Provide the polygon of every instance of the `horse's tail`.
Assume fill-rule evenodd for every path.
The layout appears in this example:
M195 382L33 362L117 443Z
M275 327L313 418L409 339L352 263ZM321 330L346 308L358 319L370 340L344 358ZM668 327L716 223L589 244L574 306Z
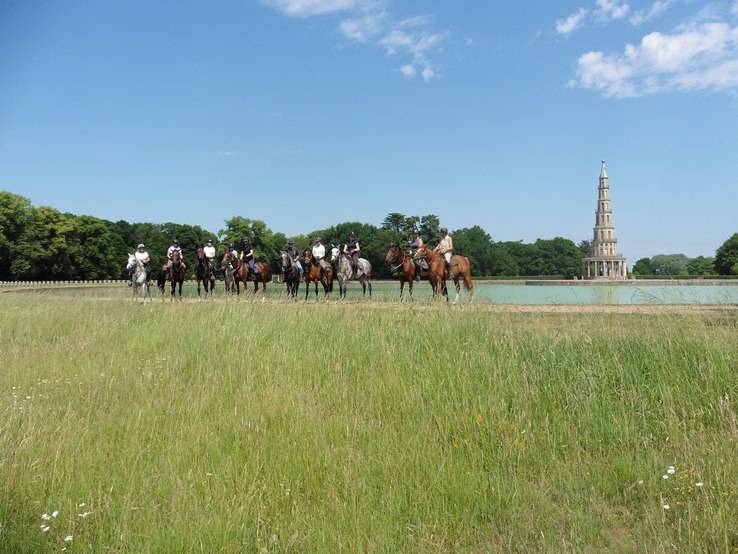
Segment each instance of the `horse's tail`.
M471 293L473 293L474 286L471 277L471 268L470 263L468 258L464 256L459 256L464 262L460 264L462 271L462 275L465 289Z

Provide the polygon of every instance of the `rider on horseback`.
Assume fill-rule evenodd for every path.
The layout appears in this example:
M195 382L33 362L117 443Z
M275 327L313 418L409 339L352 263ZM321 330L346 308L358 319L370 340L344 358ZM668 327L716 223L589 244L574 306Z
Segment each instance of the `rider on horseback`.
M322 275L331 268L330 264L325 260L325 247L322 243L320 237L316 237L312 249L312 256L315 262L320 266Z
M410 254L416 267L415 278L416 281L420 281L420 269L427 270L427 262L424 260L418 260L417 255L418 249L424 247L424 242L418 230L415 230L413 234L413 238L410 244Z
M448 233L448 231L445 227L440 229L441 235L441 239L438 245L433 250L443 256L445 261L445 273L447 277L450 269L450 264L452 256L453 246L453 242L452 238Z
M348 255L351 261L352 271L353 269L354 278L358 278L359 264L359 253L360 249L358 240L356 239L353 230L349 234L343 249L344 254Z
M208 240L206 244L203 248L203 252L211 269L212 274L215 275L215 264L216 250L213 244L213 240Z
M248 237L242 237L241 251L238 257L245 262L253 275L260 273L259 267L255 265L254 258L253 250L250 244Z
M151 261L150 256L146 249L144 243L139 243L134 254L135 259L143 264L146 277L147 282L150 274L150 267ZM133 281L133 267L129 272L129 280L128 285L132 287Z
M183 268L183 271L186 270L186 265L184 261L181 247L179 245L177 240L175 239L170 246L167 251L166 255L167 259L167 263L163 266L162 271L168 271L172 266L173 255L176 251L178 253L180 258L180 262Z
M292 262L292 266L299 271L300 279L302 282L303 278L303 269L301 264L299 260L299 252L295 245L294 240L289 239L287 245L286 252Z

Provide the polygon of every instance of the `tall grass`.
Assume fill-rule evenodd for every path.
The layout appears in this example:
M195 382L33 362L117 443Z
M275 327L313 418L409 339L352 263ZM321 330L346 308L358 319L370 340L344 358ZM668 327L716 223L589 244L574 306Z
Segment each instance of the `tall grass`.
M503 313L487 306L453 308L427 303L163 303L146 306L98 296L0 294L0 552L250 552L442 552L543 551L734 552L738 546L737 323L733 316Z

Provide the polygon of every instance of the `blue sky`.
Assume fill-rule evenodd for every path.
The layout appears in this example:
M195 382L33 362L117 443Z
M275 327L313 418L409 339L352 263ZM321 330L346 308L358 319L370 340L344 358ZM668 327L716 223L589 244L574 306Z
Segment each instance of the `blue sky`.
M447 228L481 225L496 241L562 237L578 241L592 237L600 160L607 160L619 250L632 263L641 257L667 253L709 255L737 230L738 185L735 171L738 136L738 1L594 0L546 2L351 0L248 0L215 2L69 1L3 0L0 4L0 189L27 196L34 204L114 220L191 223L216 232L234 215L264 220L272 230L296 235L352 219L378 225L387 213L436 214Z

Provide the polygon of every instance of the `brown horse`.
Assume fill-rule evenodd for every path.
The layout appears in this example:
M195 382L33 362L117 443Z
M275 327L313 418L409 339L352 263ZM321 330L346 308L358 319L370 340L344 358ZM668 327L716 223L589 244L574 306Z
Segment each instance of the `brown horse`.
M255 262L255 266L259 268L259 273L252 273L247 263L237 257L230 252L224 256L223 263L230 263L233 269L233 275L237 284L237 290L240 294L240 288L238 284L243 283L245 293L247 290L248 282L254 282L254 294L258 292L260 282L262 285L263 292L266 292L266 284L271 281L272 277L271 268L268 264L261 262Z
M471 277L470 264L467 257L460 255L453 255L446 274L445 260L443 256L433 250L422 247L418 250L417 259L425 259L428 263L429 267L427 274L429 280L433 288L435 298L442 294L446 296L448 301L448 295L446 285L446 280L449 276L453 279L456 291L456 296L453 304L458 302L460 294L460 285L459 280L463 279L465 287L469 294L470 300L473 301L474 286Z
M201 296L201 282L203 286L206 296L213 294L215 283L215 274L214 269L211 265L209 259L205 256L203 248L199 247L196 251L197 264L195 268L195 275L197 282L197 288L198 296Z
M185 277L185 266L182 262L180 252L174 251L168 267L163 266L160 272L157 282L158 287L163 295L167 279L171 282L171 295L173 299L175 296L175 290L178 286L179 299L181 300L182 292L182 287Z
M397 245L392 245L387 252L385 257L385 261L390 267L393 273L396 273L400 281L400 299L402 299L405 284L407 281L410 298L412 298L413 290L413 286L416 274L416 267L414 262L411 257L407 254Z
M333 283L333 269L327 262L322 270L320 264L313 258L311 249L305 249L303 252L304 277L306 285L306 290L305 301L308 297L310 288L310 282L314 283L316 300L318 295L318 282L322 283L324 290L324 298L332 291Z

